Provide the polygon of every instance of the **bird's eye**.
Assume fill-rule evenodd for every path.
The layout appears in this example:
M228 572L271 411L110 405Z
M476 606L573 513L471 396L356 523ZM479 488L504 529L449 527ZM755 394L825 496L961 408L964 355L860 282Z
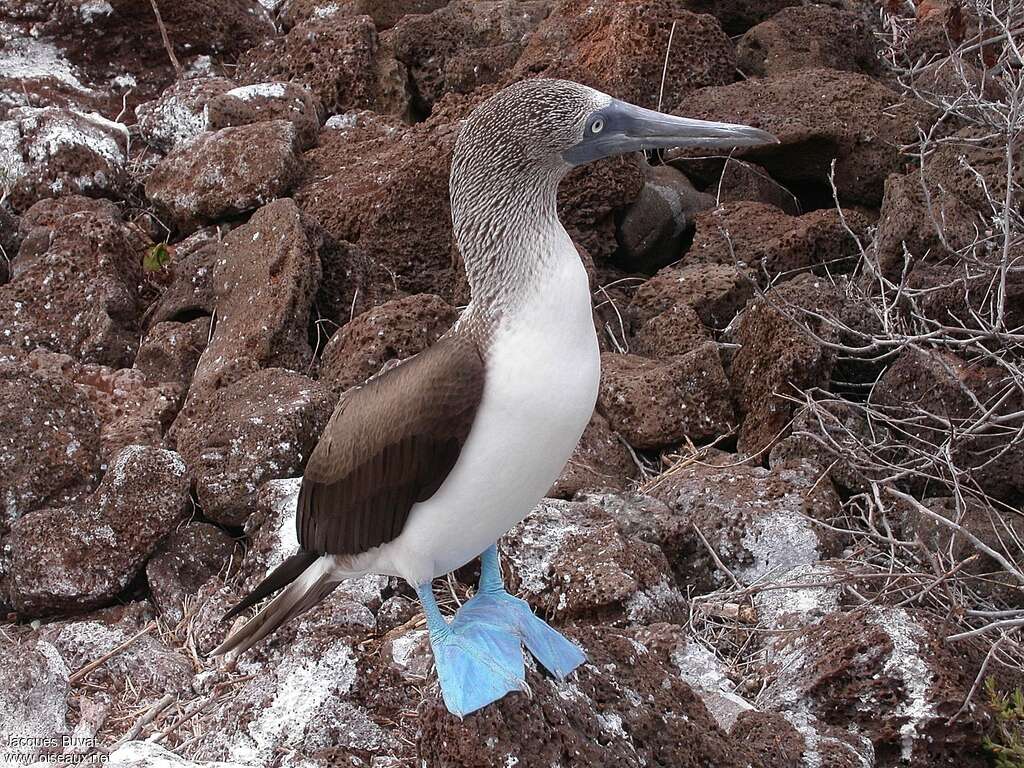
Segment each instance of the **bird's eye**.
M591 133L595 134L599 134L603 130L604 126L604 121L601 119L597 119L591 124L590 129Z

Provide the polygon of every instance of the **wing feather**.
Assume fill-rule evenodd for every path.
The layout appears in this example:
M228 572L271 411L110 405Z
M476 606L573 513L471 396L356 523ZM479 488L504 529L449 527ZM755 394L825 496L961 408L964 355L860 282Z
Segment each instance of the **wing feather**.
M357 554L398 537L413 505L428 499L439 489L457 461L469 433L483 394L484 364L478 346L466 337L454 335L443 338L422 353L343 395L307 465L299 495L296 524L300 547L309 551L336 554Z

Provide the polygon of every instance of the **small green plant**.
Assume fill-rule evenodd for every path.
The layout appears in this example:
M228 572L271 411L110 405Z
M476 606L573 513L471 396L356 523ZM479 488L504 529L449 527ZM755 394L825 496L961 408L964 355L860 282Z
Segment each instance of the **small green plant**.
M143 259L143 269L147 272L154 272L158 271L171 262L171 250L167 243L162 242L156 244L148 249Z
M1021 688L1005 693L999 691L994 676L986 679L986 690L994 720L993 731L984 738L984 747L993 759L995 768L1024 768L1024 693Z

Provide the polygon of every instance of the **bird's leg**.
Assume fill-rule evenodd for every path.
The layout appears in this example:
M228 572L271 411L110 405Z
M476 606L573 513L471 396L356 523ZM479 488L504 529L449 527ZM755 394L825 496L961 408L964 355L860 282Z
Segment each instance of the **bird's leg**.
M483 617L459 614L451 624L445 621L438 608L430 581L418 586L416 591L425 612L431 645L444 701L449 711L461 717L499 699L511 691L528 690L524 681L523 656L518 638L510 634L505 627L491 623Z
M547 670L560 679L564 678L587 659L579 648L534 614L526 602L509 594L505 589L501 575L496 545L491 545L481 556L481 574L476 595L459 610L458 616L472 616L493 625L503 626L523 642L531 653Z

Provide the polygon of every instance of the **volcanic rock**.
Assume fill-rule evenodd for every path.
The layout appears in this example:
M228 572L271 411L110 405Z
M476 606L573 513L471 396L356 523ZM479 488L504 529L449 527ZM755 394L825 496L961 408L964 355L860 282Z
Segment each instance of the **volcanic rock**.
M751 76L772 76L799 69L825 68L875 74L879 68L874 37L863 14L824 5L805 5L786 8L746 32L737 44L737 64L744 73Z
M635 327L639 327L654 317L677 305L689 305L707 328L725 328L753 295L753 281L751 276L730 264L694 264L689 265L665 267L636 291L629 307L629 313Z
M246 225L236 228L225 237L215 264L212 278L217 316L214 332L195 372L189 403L262 368L275 367L307 371L312 355L308 340L309 311L320 277L317 233L303 220L293 200L281 199L261 208ZM197 257L202 265L207 257Z
M171 534L165 539L146 565L146 578L154 601L163 616L173 623L180 621L184 614L186 600L195 598L200 588L212 577L226 569L236 549L234 539L218 527L205 523L189 523Z
M602 356L602 374L598 397L598 409L613 429L621 434L633 447L643 450L660 449L678 443L687 438L699 441L729 432L734 421L733 409L728 390L728 384L715 344L708 343L681 356L652 361L638 356L606 353Z
M286 120L292 123L296 129L299 147L304 150L315 145L320 128L319 108L312 94L299 83L267 82L243 86L216 95L210 99L206 107L206 116L210 130L217 130L225 127L246 125L271 120Z
M2 759L24 761L27 765L46 751L33 740L53 739L58 741L67 732L68 696L71 688L68 683L69 669L59 653L52 645L36 636L14 637L5 632L0 638L0 729L6 738L0 752Z
M711 337L694 309L688 304L681 303L672 305L643 324L635 334L632 344L632 348L636 355L659 359L664 359L688 353L710 341Z
M287 193L299 174L298 135L294 125L286 120L272 120L199 134L191 141L173 150L157 164L146 180L146 196L163 211L174 226L187 231L196 229L199 225L225 217L245 213Z
M27 349L41 346L70 355L82 361L121 367L130 366L137 344L142 308L138 289L142 279L141 258L149 242L139 229L107 214L84 211L63 217L48 231L37 226L42 238L28 237L23 244L12 281L0 288L0 342ZM44 251L31 257L25 252L35 244L47 243Z
M180 145L184 145L207 130L209 126L205 108L212 99L233 89L236 84L223 77L195 77L177 80L155 100L141 105L136 110L139 130L146 143L164 154Z
M0 419L0 476L5 477L0 528L4 530L25 513L42 507L74 504L88 495L99 481L100 457L99 422L86 396L60 376L32 369L24 357L0 354L0 402L15 417Z
M636 475L636 466L620 438L610 427L607 420L595 411L577 446L558 479L549 491L548 496L569 499L582 490L595 490L620 489Z
M429 294L420 294L387 302L358 316L333 335L324 349L319 372L319 380L336 394L362 383L388 363L404 360L426 349L451 327L457 318L456 310L440 298Z
M107 604L129 585L159 542L185 514L188 504L189 476L179 455L159 448L131 446L119 452L93 495L73 507L59 507L37 510L16 521L6 542L10 552L9 570L5 579L8 596L15 608L24 615L35 616L64 611L79 611Z

